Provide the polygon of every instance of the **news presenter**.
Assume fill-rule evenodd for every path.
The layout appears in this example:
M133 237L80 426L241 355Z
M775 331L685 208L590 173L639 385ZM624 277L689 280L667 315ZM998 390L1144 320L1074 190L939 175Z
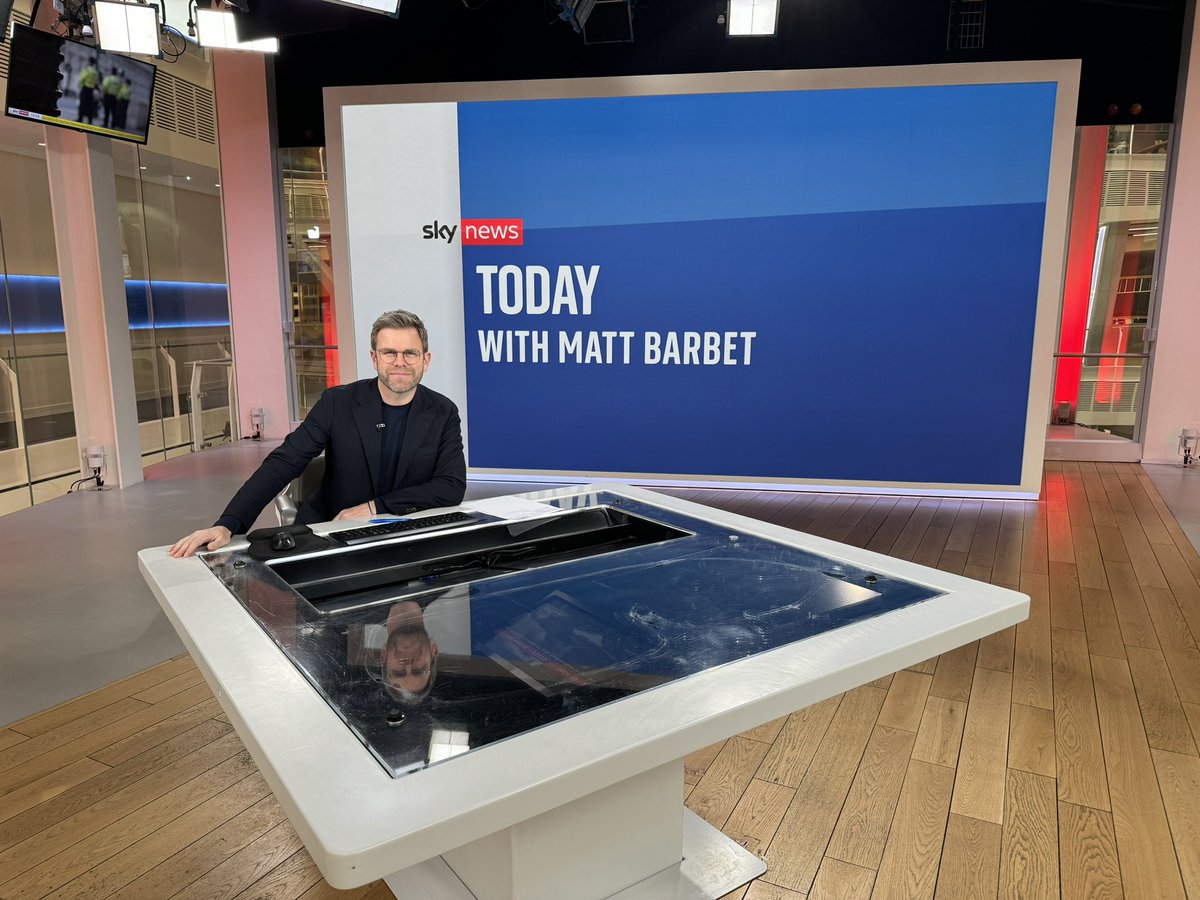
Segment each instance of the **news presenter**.
M301 425L267 456L259 468L237 492L215 524L178 540L170 550L171 557L187 557L201 549L216 550L228 544L233 534L245 532L271 500L323 451L326 455L325 474L316 493L302 502L296 520L303 523L349 519L365 519L378 513L399 514L460 503L465 493L465 462L458 409L450 399L420 384L431 362L427 332L419 317L402 309L381 314L372 327L370 356L377 377L326 389Z

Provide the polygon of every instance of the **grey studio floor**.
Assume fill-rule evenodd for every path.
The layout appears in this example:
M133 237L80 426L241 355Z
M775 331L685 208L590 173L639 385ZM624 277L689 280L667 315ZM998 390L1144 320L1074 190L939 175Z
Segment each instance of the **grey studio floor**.
M192 530L213 523L234 491L276 444L245 441L179 457L146 469L144 482L122 490L83 491L0 517L0 727L139 671L185 651L137 569L136 551L169 543ZM493 482L471 484L467 496L477 498L547 486ZM259 519L261 525L274 524L269 512Z
M212 523L234 491L274 445L247 441L177 458L147 469L145 482L123 490L88 491L69 495L0 518L0 727L178 655L184 649L137 570L136 552L145 547L163 545L196 528ZM1144 466L1193 544L1200 548L1200 469L1188 471L1169 466ZM477 481L468 487L468 497L477 498L547 486Z

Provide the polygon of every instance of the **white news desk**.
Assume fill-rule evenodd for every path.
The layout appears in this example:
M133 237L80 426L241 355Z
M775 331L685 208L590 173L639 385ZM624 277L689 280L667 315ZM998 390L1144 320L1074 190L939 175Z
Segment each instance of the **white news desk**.
M572 510L666 524L676 531L669 541L652 528L636 543L568 561L549 552L544 567L524 570L503 561L490 575L463 575L464 565L442 567L424 581L470 582L453 615L471 632L450 658L512 674L502 698L530 687L520 716L549 716L536 727L508 734L509 717L455 697L412 708L410 724L387 731L370 704L393 702L368 678L357 688L368 706L322 678L352 669L328 651L311 651L304 642L355 632L344 617L385 617L379 607L318 614L298 585L316 569L417 553L429 534L392 539L363 552L337 547L284 564L249 561L242 541L206 559L171 560L163 547L140 552L140 568L325 877L336 887L353 887L383 877L398 897L554 900L718 897L765 871L761 861L682 808L683 757L692 751L1014 624L1028 616L1028 598L1015 592L622 484L566 488L521 495L562 507L561 528ZM432 763L392 744L405 734L422 736L417 720L432 708L452 709L460 741L473 749ZM524 541L531 525L463 528L454 542L506 531ZM467 676L439 673L435 690L473 683ZM530 555L508 551L484 556L491 563ZM433 633L435 605L425 613Z

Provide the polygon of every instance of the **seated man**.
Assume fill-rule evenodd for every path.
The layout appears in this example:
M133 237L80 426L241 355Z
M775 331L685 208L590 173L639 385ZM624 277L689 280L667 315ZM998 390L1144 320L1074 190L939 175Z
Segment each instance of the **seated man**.
M170 552L173 557L188 557L200 549L216 550L228 543L234 533L244 533L274 496L305 469L309 461L325 451L326 471L317 492L301 504L296 521L303 523L347 519L365 519L377 513L399 514L460 503L465 493L465 462L458 409L450 399L419 384L431 361L426 328L417 316L402 309L382 314L372 327L370 356L378 377L329 388L324 392L300 426L272 451L235 495L213 527L199 530L176 542Z

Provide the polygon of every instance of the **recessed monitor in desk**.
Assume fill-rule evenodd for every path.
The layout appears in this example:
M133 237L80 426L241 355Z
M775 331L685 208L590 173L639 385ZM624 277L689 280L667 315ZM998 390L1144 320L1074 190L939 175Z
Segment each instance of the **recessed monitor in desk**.
M416 542L399 542L358 548L348 553L276 561L272 566L276 573L322 613L326 613L412 598L453 586L662 542L687 537L689 533L606 505L538 519L495 523L483 527L439 532Z
M538 522L508 523L313 554L294 560L259 563L238 552L208 555L206 562L389 773L397 777L445 759L582 713L621 698L937 596L935 589L645 502L600 492L570 499L578 508Z

